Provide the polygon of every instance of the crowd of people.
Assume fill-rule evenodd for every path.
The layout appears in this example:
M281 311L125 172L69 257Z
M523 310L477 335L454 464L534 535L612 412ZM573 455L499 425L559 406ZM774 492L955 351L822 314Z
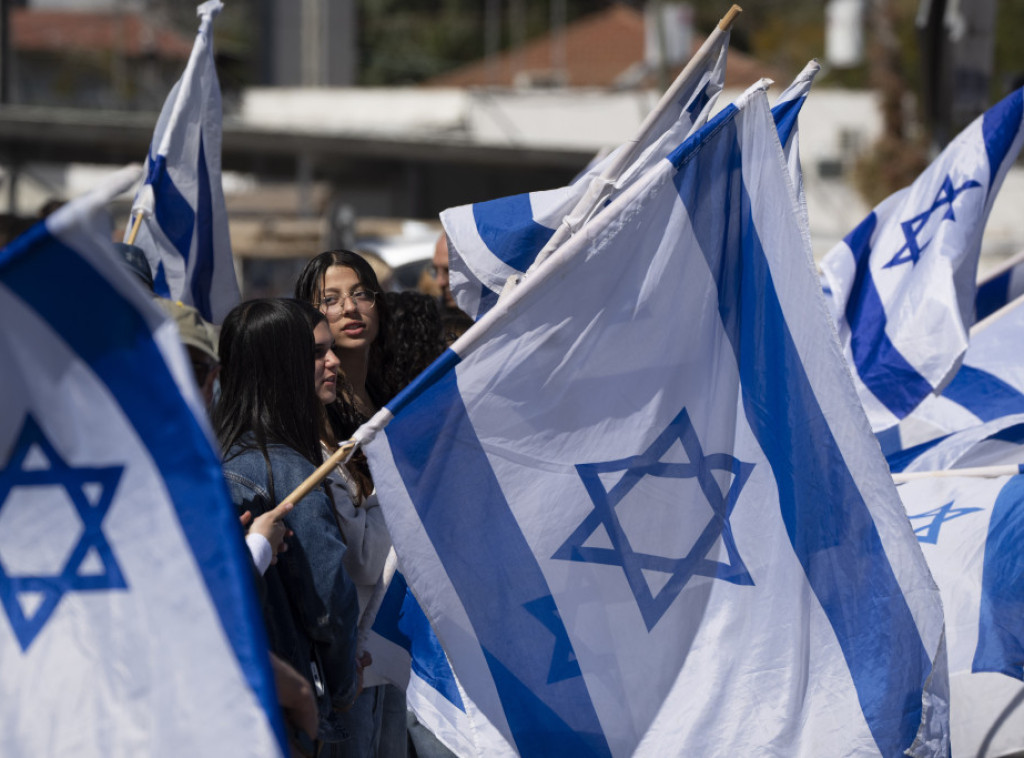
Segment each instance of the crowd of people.
M176 322L221 449L225 478L252 556L252 572L263 611L277 688L293 755L337 758L445 755L448 751L408 715L404 691L375 673L370 654L357 648L357 629L392 547L366 459L359 450L345 464L339 464L297 505L284 499L320 466L356 430L445 350L473 322L456 308L447 285L447 255L443 234L433 266L433 295L418 291L386 292L367 258L349 250L329 250L310 259L296 281L293 297L252 299L235 306L217 332L191 307L158 298L160 305ZM154 284L143 252L127 244L118 245L126 264L151 291Z

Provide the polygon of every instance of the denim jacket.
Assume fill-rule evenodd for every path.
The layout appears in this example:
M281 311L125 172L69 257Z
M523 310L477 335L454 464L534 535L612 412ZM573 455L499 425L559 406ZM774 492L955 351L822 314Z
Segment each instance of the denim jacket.
M331 502L322 484L304 497L285 518L286 526L295 533L287 539L288 548L265 573L266 601L264 612L271 649L311 680L321 707L321 738L331 739L328 721L330 706L346 707L356 694L357 680L355 663L358 610L356 589L343 568L345 546ZM224 471L233 502L241 513L249 509L255 518L278 504L271 496L265 459L259 450L234 446L225 456ZM273 488L275 497L282 500L316 468L294 450L282 445L270 444L267 449L273 473ZM317 673L322 681L326 697L318 692ZM311 664L319 671L314 675Z

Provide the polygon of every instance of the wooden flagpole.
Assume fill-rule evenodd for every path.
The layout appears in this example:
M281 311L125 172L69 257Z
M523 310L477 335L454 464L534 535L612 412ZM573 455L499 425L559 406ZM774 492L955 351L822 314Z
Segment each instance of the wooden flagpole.
M354 449L356 445L355 441L350 440L340 445L336 452L335 452L281 502L290 502L297 505L299 500L306 496L315 487L338 465L344 462Z
M986 477L991 478L1003 476L1013 476L1024 473L1024 465L1010 464L981 467L914 472L892 473L893 483L900 484L916 480L931 478L964 477Z
M135 215L132 226L125 238L124 242L129 245L134 245L138 232L139 232L144 215L144 213L140 211Z
M716 46L721 38L730 28L742 9L737 5L733 5L694 55L643 122L634 138L625 144L626 148L619 153L601 176L592 180L585 195L561 223L530 267L531 271L538 266L571 235L576 232L611 193L615 183L627 167L638 157L642 146L649 141L660 117L678 98L681 91L688 85L698 69Z

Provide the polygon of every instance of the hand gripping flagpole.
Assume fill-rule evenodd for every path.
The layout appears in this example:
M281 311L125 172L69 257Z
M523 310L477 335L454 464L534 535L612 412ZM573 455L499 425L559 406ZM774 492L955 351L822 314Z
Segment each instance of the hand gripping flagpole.
M642 146L648 144L661 116L679 97L682 90L690 84L696 73L715 48L723 35L729 30L742 9L734 3L693 57L662 96L655 108L649 113L636 134L615 157L602 175L592 180L585 194L573 209L562 221L552 236L538 254L528 273L537 267L568 238L580 229L611 193L624 170L638 157ZM519 277L511 277L505 289L518 284Z
M358 653L364 651L370 630L397 569L397 557L393 546L388 553L382 573L360 617L357 636ZM346 462L357 447L357 440L351 439L344 443L282 501L296 504L311 491L337 466Z
M339 446L338 450L330 456L311 474L286 497L282 502L290 502L295 504L309 493L337 466L345 462L355 449L357 445L352 439Z

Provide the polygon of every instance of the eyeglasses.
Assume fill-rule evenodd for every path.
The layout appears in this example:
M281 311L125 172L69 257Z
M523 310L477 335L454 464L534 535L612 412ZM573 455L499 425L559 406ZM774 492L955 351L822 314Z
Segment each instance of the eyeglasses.
M362 312L368 312L374 308L377 293L365 290L359 290L346 294L328 294L322 298L317 307L328 316L337 316L343 311L345 301L351 299L356 309Z

